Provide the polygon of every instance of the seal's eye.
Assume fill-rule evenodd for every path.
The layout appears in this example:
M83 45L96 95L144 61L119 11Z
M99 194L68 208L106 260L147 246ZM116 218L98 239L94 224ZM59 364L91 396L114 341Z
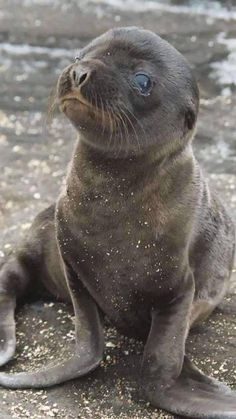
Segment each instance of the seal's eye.
M151 79L150 78L147 74L141 73L137 73L135 76L135 83L138 87L141 93L141 94L146 95L150 92L152 85Z

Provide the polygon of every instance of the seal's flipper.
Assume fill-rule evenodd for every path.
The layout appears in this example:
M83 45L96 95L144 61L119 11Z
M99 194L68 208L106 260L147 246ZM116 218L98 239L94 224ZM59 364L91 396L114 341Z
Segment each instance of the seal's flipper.
M42 388L52 386L84 375L93 370L98 366L102 359L104 346L103 330L97 306L86 290L81 288L80 289L70 288L71 295L75 314L75 333L76 342L75 355L71 358L57 365L50 365L36 372L8 374L4 373L0 373L0 385L10 388Z
M190 276L185 285L179 292L179 295L161 310L152 310L152 322L150 331L145 348L144 353L142 369L142 377L143 392L150 403L156 407L164 409L174 414L190 418L211 419L236 419L236 392L232 391L225 385L212 378L208 377L195 367L185 355L185 341L188 333L194 287Z
M46 366L45 368L35 372L7 374L8 373L0 373L0 386L11 388L43 388L48 387L59 384L72 379L85 375L96 368L100 364L101 358L97 357L91 358L91 354L85 354L76 355L64 362L60 364L53 366Z
M16 299L24 294L29 282L27 270L23 263L20 262L16 256L12 256L0 266L0 366L5 364L14 356L16 344L15 329L15 321L14 316L16 304Z
M232 393L232 391L227 385L222 382L221 382L214 378L210 377L206 375L191 362L187 356L184 357L184 361L183 368L181 374L182 374L182 378L185 377L197 382L204 384L210 385L212 389L215 388L215 389L219 389L222 393L226 394L228 393Z
M159 382L156 388L154 383L146 392L146 393L150 402L155 406L166 410L174 414L190 418L209 419L236 419L236 392L231 390L225 385L212 378L205 376L202 372L198 371L196 367L191 364L189 360L185 358L182 371L180 375L174 383L169 387L161 389Z
M6 295L0 293L0 366L6 364L13 356L15 352L16 343L14 314L15 308L15 297Z

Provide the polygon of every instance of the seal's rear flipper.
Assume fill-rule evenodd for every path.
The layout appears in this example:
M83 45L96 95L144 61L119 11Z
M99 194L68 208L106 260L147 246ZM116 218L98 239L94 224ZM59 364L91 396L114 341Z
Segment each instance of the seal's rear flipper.
M27 268L18 260L17 256L13 255L5 262L0 266L0 366L5 364L14 356L16 344L15 327L15 321L14 317L16 304L16 299L24 294L29 282Z
M43 388L53 386L72 379L83 376L93 370L100 364L101 358L97 357L93 359L89 356L89 353L75 356L60 364L53 366L48 366L40 370L35 372L10 374L4 373L0 373L0 386L11 388Z
M15 352L16 343L14 314L15 308L15 297L6 295L0 292L0 366L6 364L13 356Z
M57 365L50 365L36 372L7 374L8 373L0 373L0 385L9 388L42 388L56 385L75 378L83 376L96 368L102 360L104 344L103 330L97 306L86 290L82 286L77 289L71 287L70 289L75 315L75 336L76 340L75 355L69 359Z
M146 389L146 394L150 402L155 406L166 410L174 414L184 416L184 417L206 419L236 419L236 392L231 390L225 385L212 378L206 376L200 371L185 357L182 371L178 379L169 387L162 390L160 384L156 389L155 384Z

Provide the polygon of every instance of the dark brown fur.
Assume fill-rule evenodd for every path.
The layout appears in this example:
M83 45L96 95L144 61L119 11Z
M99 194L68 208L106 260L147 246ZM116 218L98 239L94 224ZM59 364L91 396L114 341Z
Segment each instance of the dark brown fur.
M11 387L44 387L83 375L98 365L102 357L103 339L99 311L107 315L113 324L125 332L146 339L142 368L143 393L152 404L178 414L190 417L227 419L236 417L236 397L226 386L204 375L191 364L185 354L185 340L192 325L209 314L224 296L232 268L234 247L234 227L222 204L210 190L194 157L191 144L198 111L198 89L187 62L174 48L153 33L135 28L119 28L102 35L82 50L79 58L62 73L58 83L58 99L62 109L80 133L67 175L66 184L56 204L38 216L22 249L3 266L0 275L1 294L6 305L24 290L34 277L33 272L38 271L37 283L44 281L44 286L58 298L71 299L75 310L77 354L63 366L49 368L47 372L25 373L18 375L0 374L0 384ZM138 72L150 76L151 89L143 94L135 82L135 76ZM3 347L3 364L13 355L14 350L9 351ZM11 325L14 326L13 304L7 309L11 314ZM5 328L9 340L15 333Z

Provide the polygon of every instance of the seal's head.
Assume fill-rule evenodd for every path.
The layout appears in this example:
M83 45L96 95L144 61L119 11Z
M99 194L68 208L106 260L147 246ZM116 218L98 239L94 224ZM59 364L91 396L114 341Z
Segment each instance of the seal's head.
M81 133L81 138L93 147L119 155L134 153L138 154L155 145L161 152L174 151L188 142L192 135L197 116L199 99L197 84L185 59L178 51L167 42L152 32L134 27L113 29L97 38L84 48L80 52L74 63L64 70L58 81L58 98L62 110L74 125Z

